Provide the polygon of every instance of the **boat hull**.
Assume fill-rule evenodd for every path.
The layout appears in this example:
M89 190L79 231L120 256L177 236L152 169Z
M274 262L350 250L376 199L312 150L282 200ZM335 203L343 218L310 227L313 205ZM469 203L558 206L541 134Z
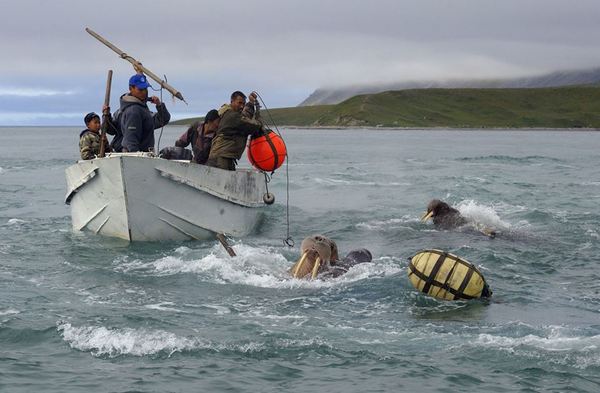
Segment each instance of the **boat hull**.
M68 190L65 202L71 205L72 225L75 231L88 230L98 234L134 241L148 241L210 239L219 233L240 237L250 234L258 225L262 216L263 196L266 191L262 173L251 170L228 171L187 162L166 160L139 153L125 153L87 161L81 161L66 170Z

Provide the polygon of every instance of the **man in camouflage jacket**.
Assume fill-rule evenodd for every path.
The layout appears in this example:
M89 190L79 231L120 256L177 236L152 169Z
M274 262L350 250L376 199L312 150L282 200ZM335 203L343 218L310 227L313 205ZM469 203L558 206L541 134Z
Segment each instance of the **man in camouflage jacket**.
M100 131L101 126L100 121L100 116L92 112L86 115L84 119L87 128L80 133L80 139L79 143L81 159L84 160L89 160L94 158L99 154L101 138ZM107 139L105 141L105 151L110 151Z

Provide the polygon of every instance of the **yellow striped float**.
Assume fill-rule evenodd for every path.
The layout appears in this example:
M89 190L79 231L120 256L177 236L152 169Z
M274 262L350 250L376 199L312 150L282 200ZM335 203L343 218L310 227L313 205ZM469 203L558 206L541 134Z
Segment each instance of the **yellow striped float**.
M433 297L444 300L465 300L486 297L490 297L492 293L482 274L473 264L450 253L441 250L427 249L419 252L411 257L408 269L408 277L414 287L418 290Z

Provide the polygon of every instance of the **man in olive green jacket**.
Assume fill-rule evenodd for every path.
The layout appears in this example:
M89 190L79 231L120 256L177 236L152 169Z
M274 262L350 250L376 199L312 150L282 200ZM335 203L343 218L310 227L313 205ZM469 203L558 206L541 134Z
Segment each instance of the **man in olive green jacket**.
M235 170L236 163L242 156L249 135L260 135L264 128L260 120L260 113L258 104L255 93L250 94L250 100L246 104L246 97L241 91L235 91L231 96L231 100L230 104L224 104L219 110L220 119L219 127L213 140L208 160L206 165L227 170Z

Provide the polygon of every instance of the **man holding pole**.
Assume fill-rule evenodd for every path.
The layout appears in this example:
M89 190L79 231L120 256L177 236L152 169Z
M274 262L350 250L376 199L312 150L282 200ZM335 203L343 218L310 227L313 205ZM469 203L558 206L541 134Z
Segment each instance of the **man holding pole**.
M124 152L150 151L154 151L154 130L168 124L170 118L170 114L166 108L165 104L161 102L159 98L155 96L148 98L148 87L150 86L144 74L138 73L129 78L129 93L120 97L120 114L119 118L120 128L123 134L122 146ZM147 105L148 100L156 105L157 112L153 114L149 109Z
M101 144L103 137L105 145L107 145L106 136L102 136L100 133L101 124L99 115L93 112L89 112L84 118L84 122L87 128L80 133L80 139L79 143L81 160L90 160L100 156ZM109 147L104 151L110 151Z

